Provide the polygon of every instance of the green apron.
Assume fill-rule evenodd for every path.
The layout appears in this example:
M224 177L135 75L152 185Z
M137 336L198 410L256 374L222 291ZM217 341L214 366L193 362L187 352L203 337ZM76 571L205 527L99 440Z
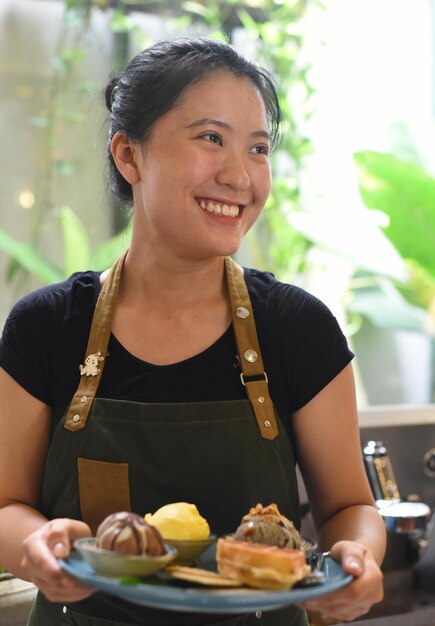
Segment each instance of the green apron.
M241 268L228 258L224 262L233 315L233 325L242 372L241 379L247 390L248 400L157 404L112 400L95 397L103 372L125 252L114 265L101 290L94 314L84 364L80 366L80 384L67 412L55 431L49 451L42 495L42 511L49 518L67 517L87 521L94 534L98 525L109 513L127 509L143 515L171 502L186 501L194 503L218 536L233 532L250 508L260 502L265 505L275 501L284 514L299 524L299 501L294 459L285 429L276 417L270 397L257 337L251 303ZM127 625L192 626L220 624L231 626L305 626L307 622L305 612L296 607L237 616L225 615L209 615L150 609L98 592L85 600L66 605L50 602L39 591L29 619L29 626L120 626Z

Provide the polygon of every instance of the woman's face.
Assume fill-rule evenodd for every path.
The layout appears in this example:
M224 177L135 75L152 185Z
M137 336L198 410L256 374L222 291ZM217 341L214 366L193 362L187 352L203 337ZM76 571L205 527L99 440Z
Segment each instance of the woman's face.
M139 179L133 186L135 205L135 235L143 243L150 243L159 254L165 249L180 258L199 259L232 254L239 248L242 238L257 219L269 195L271 182L269 158L270 142L265 106L261 96L252 82L226 71L217 71L187 88L174 108L161 117L154 125L149 138L143 146L136 146L136 161Z

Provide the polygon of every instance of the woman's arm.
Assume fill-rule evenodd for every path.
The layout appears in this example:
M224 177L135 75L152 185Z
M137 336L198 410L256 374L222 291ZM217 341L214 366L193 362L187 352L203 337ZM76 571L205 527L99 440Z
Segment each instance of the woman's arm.
M4 370L0 367L0 428L2 444L0 448L0 551L0 564L18 577L34 582L52 600L71 600L84 598L92 592L65 574L57 563L56 556L66 556L74 538L92 534L86 524L73 520L54 520L50 522L36 509L40 496L48 448L51 413L49 407L32 396L13 380Z
M382 599L382 576L379 568L385 552L386 542L385 526L376 508L364 468L362 457L355 397L354 381L352 368L349 364L318 394L305 406L294 414L294 429L298 447L298 457L301 470L322 549L331 550L333 556L341 561L344 569L355 576L356 580L348 587L309 606L326 610L336 617L351 619L368 611L371 605Z

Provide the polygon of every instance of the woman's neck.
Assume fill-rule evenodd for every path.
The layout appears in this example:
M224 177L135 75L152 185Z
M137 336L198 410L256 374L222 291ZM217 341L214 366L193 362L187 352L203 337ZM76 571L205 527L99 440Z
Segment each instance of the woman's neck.
M209 261L190 263L181 261L172 266L166 263L163 256L157 259L136 255L130 251L126 257L112 329L119 342L135 357L156 365L165 365L182 361L202 352L222 336L231 322L230 300L226 286L223 258L216 258Z
M160 253L156 254L152 251L145 254L143 250L137 251L134 247L128 251L124 266L120 297L125 302L147 302L148 306L167 306L190 307L200 306L204 302L223 299L227 300L224 276L224 258L220 257L200 260L182 259Z

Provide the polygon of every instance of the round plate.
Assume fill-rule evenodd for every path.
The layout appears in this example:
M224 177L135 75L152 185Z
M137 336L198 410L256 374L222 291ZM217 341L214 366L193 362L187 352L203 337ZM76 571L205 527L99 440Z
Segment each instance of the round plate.
M237 589L216 589L189 587L164 573L151 576L144 581L137 579L110 578L97 575L90 565L84 561L76 551L72 551L68 558L60 561L62 568L75 578L92 587L136 604L156 608L176 610L183 612L214 613L223 613L234 614L259 610L270 610L320 597L347 585L352 581L352 576L345 574L338 562L328 557L324 559L323 570L326 576L326 582L315 587L305 588L297 588L281 591L263 591L256 589L241 588ZM215 567L208 561L201 563L201 558L198 566L215 571Z
M176 549L170 546L165 544L166 552L163 556L138 556L124 555L113 551L101 549L96 547L96 538L80 538L74 542L74 546L85 562L87 562L96 573L109 576L148 576L164 568L168 563L174 559L177 553Z

